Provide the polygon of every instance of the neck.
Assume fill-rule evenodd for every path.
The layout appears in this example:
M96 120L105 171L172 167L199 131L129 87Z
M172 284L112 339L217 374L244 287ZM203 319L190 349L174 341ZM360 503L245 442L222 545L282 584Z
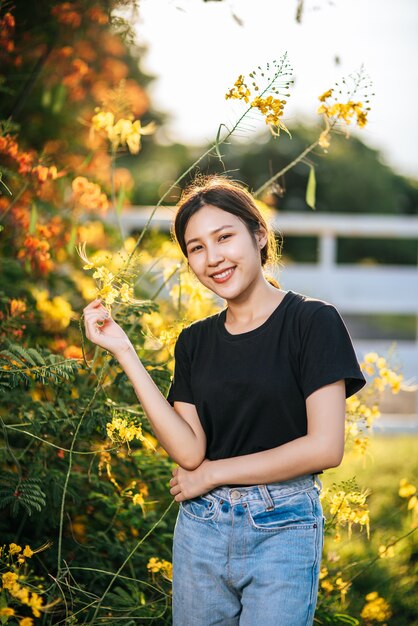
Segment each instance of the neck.
M268 314L280 303L286 292L273 286L264 279L255 285L248 291L243 292L236 298L226 300L227 306L226 322L234 324L243 325L250 323L254 320L261 318Z

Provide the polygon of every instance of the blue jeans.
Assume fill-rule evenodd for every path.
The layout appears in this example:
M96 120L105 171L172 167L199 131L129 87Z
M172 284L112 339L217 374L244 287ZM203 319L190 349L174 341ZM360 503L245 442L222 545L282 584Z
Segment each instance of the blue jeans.
M173 626L260 626L312 626L317 599L319 575L324 539L324 517L319 496L323 485L316 474L307 474L287 481L242 487L220 486L200 496L180 502L173 538L173 581L172 590Z

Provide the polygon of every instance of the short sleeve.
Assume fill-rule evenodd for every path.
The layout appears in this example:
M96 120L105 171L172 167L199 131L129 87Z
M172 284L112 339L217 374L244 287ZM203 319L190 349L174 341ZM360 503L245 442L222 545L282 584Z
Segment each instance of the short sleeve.
M194 404L193 395L191 390L190 375L191 371L190 360L187 350L186 343L186 338L184 328L180 333L175 344L174 353L175 362L173 379L170 386L167 397L168 402L173 406L175 401L181 401Z
M333 305L327 303L315 311L310 317L306 327L302 331L301 340L300 366L302 391L305 399L313 392L321 387L345 378L346 392L346 398L356 393L366 384L366 380L360 368L349 332L340 314Z

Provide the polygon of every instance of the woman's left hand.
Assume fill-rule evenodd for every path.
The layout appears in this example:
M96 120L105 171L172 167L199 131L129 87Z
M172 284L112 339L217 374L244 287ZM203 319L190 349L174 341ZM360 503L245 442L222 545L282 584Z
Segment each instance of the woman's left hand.
M179 466L172 470L173 478L168 482L171 486L170 492L178 502L193 498L209 491L214 486L210 484L209 473L209 466L211 462L209 459L204 459L202 463L194 470L187 470Z

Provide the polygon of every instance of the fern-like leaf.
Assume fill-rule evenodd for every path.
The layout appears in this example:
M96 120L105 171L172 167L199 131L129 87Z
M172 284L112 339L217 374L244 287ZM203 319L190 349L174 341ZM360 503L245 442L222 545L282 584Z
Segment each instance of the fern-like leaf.
M24 479L17 475L9 473L2 473L0 476L0 508L10 507L12 517L16 517L22 507L30 516L34 510L40 512L46 504L46 495L40 487L41 479L28 477Z
M45 350L42 353L39 348L25 348L20 345L7 340L5 349L0 352L0 393L4 393L8 389L14 388L21 384L28 386L31 379L41 382L42 384L51 383L60 383L62 379L70 380L73 375L80 365L75 359L66 359L59 355L53 354Z

